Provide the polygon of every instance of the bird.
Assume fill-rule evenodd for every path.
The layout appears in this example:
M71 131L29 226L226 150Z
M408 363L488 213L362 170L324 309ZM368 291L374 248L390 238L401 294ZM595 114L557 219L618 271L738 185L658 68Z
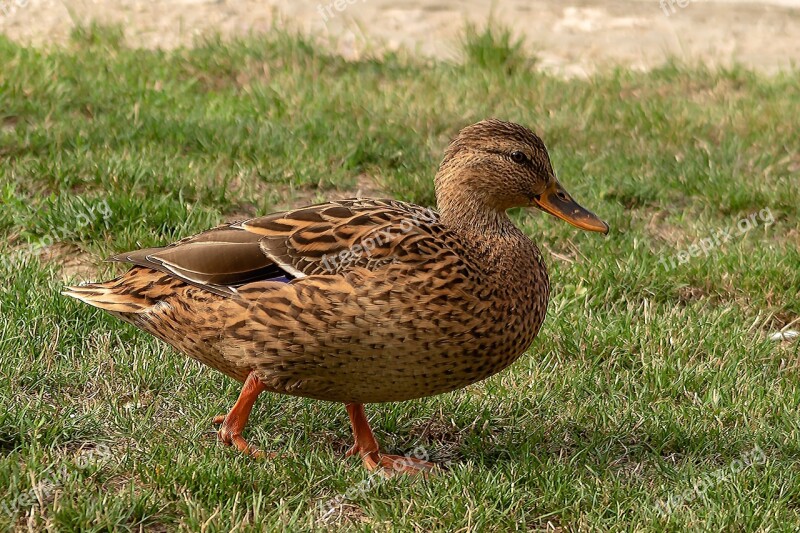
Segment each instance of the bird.
M252 409L260 393L270 392L345 404L355 441L345 456L359 456L367 469L390 476L399 473L428 475L438 467L430 461L382 452L367 419L365 404L403 401L447 393L485 379L505 369L529 349L545 318L551 288L545 262L536 244L510 220L508 209L537 208L584 230L607 234L610 226L575 201L558 181L543 140L525 126L497 119L487 119L462 128L448 146L434 179L437 210L389 198L355 198L332 201L221 225L162 247L141 249L116 255L108 260L129 265L127 272L110 281L64 287L64 294L101 309L157 337L188 356L243 384L237 400L228 413L213 418L219 441L249 455L264 456L242 436Z

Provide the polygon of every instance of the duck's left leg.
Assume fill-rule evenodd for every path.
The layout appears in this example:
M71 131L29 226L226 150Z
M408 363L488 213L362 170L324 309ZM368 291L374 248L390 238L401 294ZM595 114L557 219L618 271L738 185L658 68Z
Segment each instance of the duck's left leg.
M383 474L390 477L398 473L419 474L426 476L437 466L433 463L411 457L385 454L379 452L379 447L367 420L363 404L347 404L346 406L354 433L355 443L346 454L347 458L358 453L369 471L380 469Z
M228 446L232 445L245 454L255 457L262 457L264 453L251 447L243 437L242 433L247 422L253 406L259 394L265 390L265 386L260 382L252 371L246 379L236 402L233 407L227 414L214 417L213 424L221 424L218 434L219 439Z

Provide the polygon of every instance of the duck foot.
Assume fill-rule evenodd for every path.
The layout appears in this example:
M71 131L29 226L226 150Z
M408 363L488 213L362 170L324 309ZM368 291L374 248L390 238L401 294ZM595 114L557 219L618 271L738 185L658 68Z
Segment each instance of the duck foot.
M241 435L246 425L254 404L259 394L264 391L265 387L251 371L246 379L239 396L232 409L225 415L218 415L213 418L212 424L217 425L222 424L217 433L220 442L228 446L235 446L238 450L246 455L256 458L261 458L265 456L263 452L249 445Z
M363 404L347 404L346 408L350 417L354 435L355 443L346 454L346 458L358 454L362 459L364 466L370 471L378 470L383 476L390 477L399 474L408 474L413 475L420 474L425 477L434 472L438 465L434 463L411 457L380 453L378 444L374 437L366 416Z

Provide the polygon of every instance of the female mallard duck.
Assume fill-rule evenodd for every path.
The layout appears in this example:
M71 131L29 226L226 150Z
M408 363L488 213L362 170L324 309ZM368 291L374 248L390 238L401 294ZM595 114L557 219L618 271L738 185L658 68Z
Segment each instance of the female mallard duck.
M407 400L449 392L489 377L510 365L529 347L544 320L549 294L546 266L536 245L512 223L505 211L515 207L537 207L582 229L607 233L608 225L573 201L555 178L546 148L540 138L522 125L489 119L464 128L447 149L434 182L439 213L415 205L387 199L354 199L331 202L220 226L164 247L119 254L111 260L133 264L127 273L112 281L67 288L65 294L107 311L169 343L177 349L245 384L228 415L215 417L220 439L246 453L256 453L241 436L257 395L266 391L346 403L356 442L346 455L359 454L367 468L413 472L433 468L431 463L380 453L362 404Z

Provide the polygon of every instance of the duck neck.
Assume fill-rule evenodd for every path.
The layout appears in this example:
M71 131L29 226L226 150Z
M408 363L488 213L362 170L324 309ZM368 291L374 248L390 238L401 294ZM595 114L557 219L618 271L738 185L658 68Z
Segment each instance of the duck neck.
M507 234L515 229L504 209L499 209L492 205L485 188L480 186L481 180L474 169L464 168L453 168L452 158L446 158L435 177L435 187L436 201L443 222L452 229L464 234L476 234L482 237L498 236Z
M516 228L509 218L506 212L489 208L473 195L465 194L457 194L449 195L437 193L437 204L439 208L441 219L444 224L461 234L468 235L473 235L481 240L506 236L512 234Z
M514 276L533 269L546 277L546 270L539 251L533 241L514 225L505 211L489 208L478 195L469 194L466 190L450 191L437 189L437 204L439 208L441 222L461 237L462 245L470 251L470 256L480 264L487 274L509 275ZM503 284L513 284L513 280L505 276Z

